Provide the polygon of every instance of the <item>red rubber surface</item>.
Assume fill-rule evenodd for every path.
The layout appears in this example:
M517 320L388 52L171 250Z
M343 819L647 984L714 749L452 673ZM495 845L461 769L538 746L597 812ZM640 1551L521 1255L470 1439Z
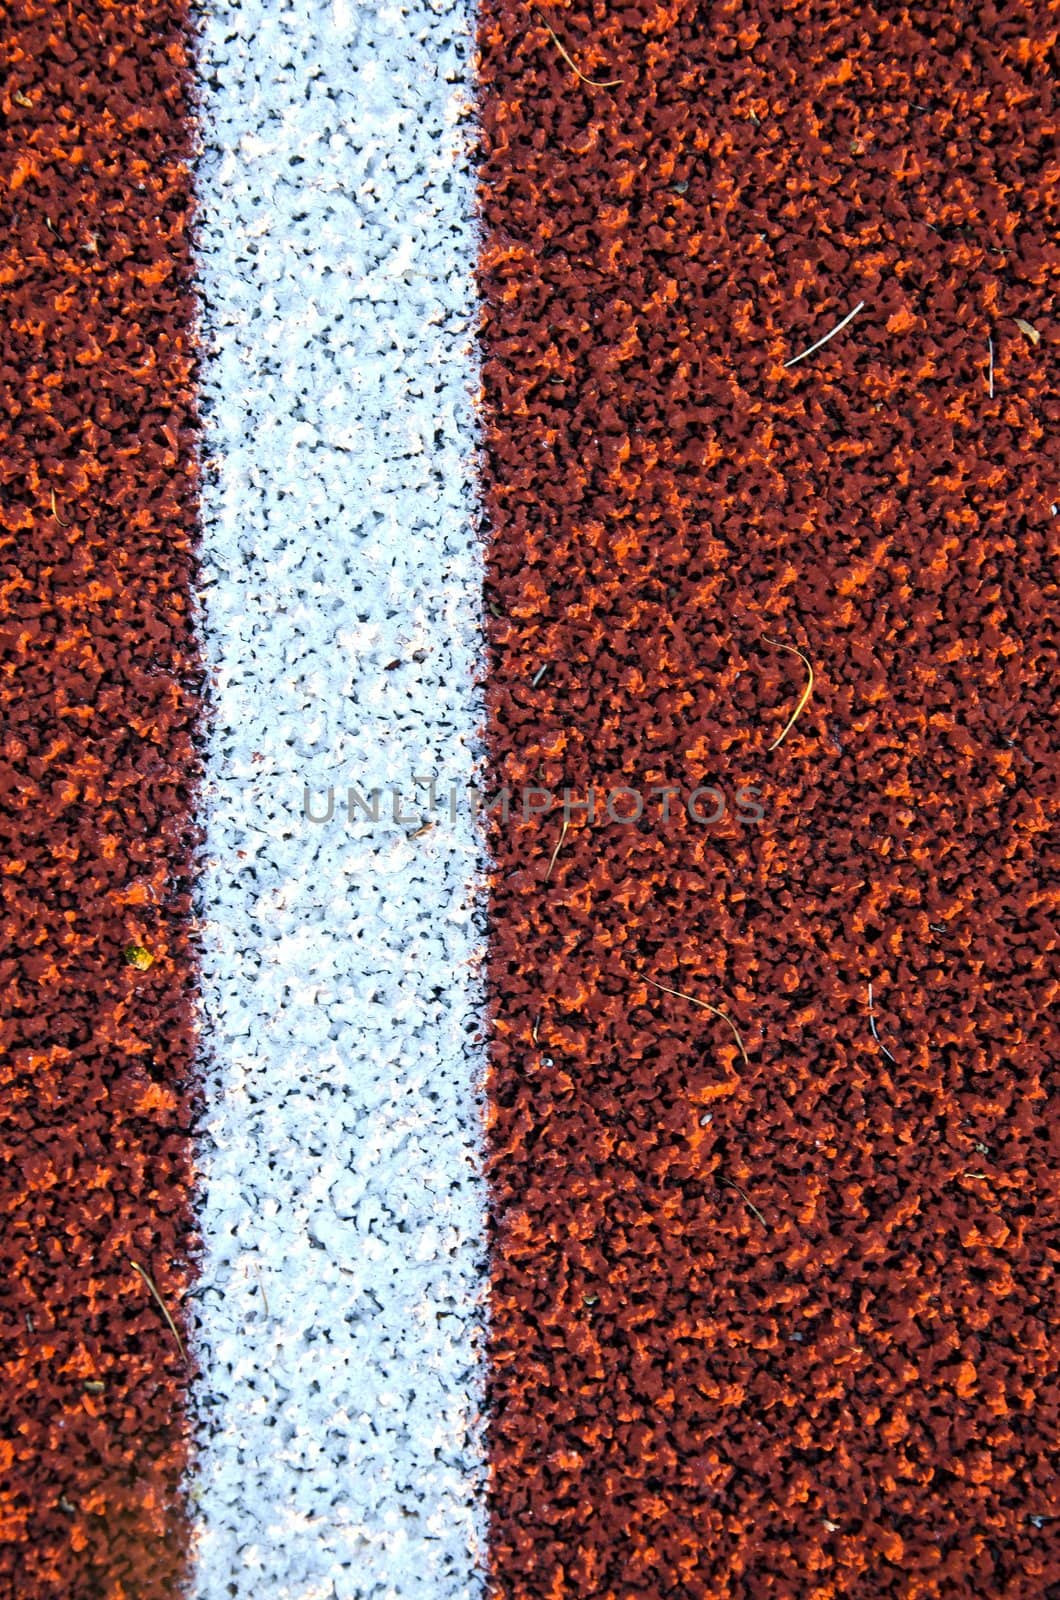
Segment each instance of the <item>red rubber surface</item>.
M188 611L195 517L190 271L186 9L181 1L79 5L13 0L0 28L4 122L0 154L0 585L0 811L2 1267L3 1425L0 1435L0 1594L21 1600L171 1600L185 1566L186 1527L177 1486L186 1459L185 1364L135 1261L152 1278L179 1327L191 1245L190 809L199 672ZM139 972L122 955L131 943L146 948L155 964Z
M1058 186L1056 92L1045 65L1057 31L1048 7L881 7L643 4L550 6L547 20L585 75L622 84L602 91L579 81L530 7L486 0L481 22L485 162L482 177L490 636L489 742L495 780L553 788L720 784L731 812L713 829L649 809L643 826L587 825L582 814L497 826L491 908L492 1590L505 1599L1035 1599L1060 1591L1056 1533L1055 1237L1046 1086L1056 943L1046 858L1055 662L1056 340ZM801 662L770 639L801 649L817 676L809 706L771 753L807 679ZM725 1022L647 984L650 978L723 1009L747 1044L746 1065ZM759 787L765 820L743 824L731 806L740 782ZM783 367L862 301L865 309L822 351Z

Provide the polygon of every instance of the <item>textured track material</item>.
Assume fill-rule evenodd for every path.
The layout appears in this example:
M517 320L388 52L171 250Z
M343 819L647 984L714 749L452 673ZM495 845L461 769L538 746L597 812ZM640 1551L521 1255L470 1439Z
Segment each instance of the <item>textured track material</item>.
M482 882L482 838L467 806L450 818L444 798L472 775L480 717L482 542L473 513L474 234L467 64L474 40L466 0L250 5L214 0L202 31L203 158L197 170L204 339L203 599L215 708L206 763L203 994L209 1062L203 1148L203 1272L195 1341L202 1359L196 1600L475 1600L482 1592L484 1445L480 1428L485 1212L482 1170L482 942L473 907ZM439 811L413 779L438 778Z
M482 19L485 157L482 184L491 621L490 747L496 779L560 788L718 784L730 809L713 828L651 798L638 826L545 816L496 828L492 923L492 1584L503 1599L1039 1599L1060 1585L1055 1535L1056 1368L1046 1346L1056 1258L1049 1254L1045 1010L1056 957L1043 864L1054 642L1046 623L1056 459L1057 115L1044 61L1056 35L1046 7L924 7L593 5L540 13L487 0ZM733 800L741 782L759 789L763 821L741 822ZM724 1022L649 980L717 1006L739 1029L747 1060ZM785 367L862 302L860 312L814 356ZM809 675L811 700L777 745Z
M177 1487L186 1456L183 1395L187 1369L140 1266L180 1327L190 1241L188 1139L190 1065L188 823L198 680L188 603L194 524L186 122L185 7L180 3L65 6L21 0L3 10L2 49L0 428L0 709L0 926L2 1150L4 1409L0 1463L0 1594L23 1600L170 1600L183 1568L186 1534ZM141 971L123 954L130 945L147 950Z

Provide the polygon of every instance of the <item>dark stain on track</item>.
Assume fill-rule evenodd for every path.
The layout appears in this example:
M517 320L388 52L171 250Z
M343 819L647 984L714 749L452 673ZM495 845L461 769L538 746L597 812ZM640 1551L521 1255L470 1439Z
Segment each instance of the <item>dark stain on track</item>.
M489 748L494 780L551 788L755 786L765 817L703 825L654 798L638 825L607 824L558 813L495 825L491 918L491 1585L504 1600L760 1600L1037 1599L1057 1591L1055 1265L1046 1087L1056 940L1043 845L1050 814L1056 604L1058 195L1055 13L1041 7L621 4L532 7L485 0L480 20L486 497L489 520ZM812 357L785 366L863 302L857 315ZM810 702L776 745L808 679L794 647L814 669ZM653 983L712 1004L735 1024L748 1056L722 1020Z
M188 18L183 2L70 5L13 0L0 26L4 130L0 138L0 586L0 804L2 1265L5 1421L0 1432L0 1593L22 1600L173 1600L186 1566L187 1526L179 1485L187 1456L186 1367L148 1279L181 1331L192 1246L190 1128L194 1111L190 817L201 678L190 615L196 512L190 227Z

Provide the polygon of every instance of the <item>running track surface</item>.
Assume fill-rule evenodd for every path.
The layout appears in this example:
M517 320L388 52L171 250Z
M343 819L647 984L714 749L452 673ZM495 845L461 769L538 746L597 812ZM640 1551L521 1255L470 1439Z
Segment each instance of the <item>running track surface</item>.
M1054 1172L1047 1159L1056 915L1045 864L1055 643L1057 136L1048 9L765 7L482 5L476 83L465 7L209 7L195 27L180 3L62 8L19 0L4 17L2 476L5 1406L0 1584L15 1598L462 1596L1038 1600L1056 1587ZM300 814L303 777L321 791L475 777L482 703L488 787L516 795L509 820L315 824ZM466 105L479 113L477 280ZM487 847L491 860L484 992L475 928ZM709 784L726 814L698 822L686 797ZM525 787L557 798L526 817Z
M633 6L564 15L564 43L586 76L621 86L589 90L520 7L487 3L483 17L484 251L491 758L496 768L547 786L720 787L730 807L713 830L654 800L639 825L590 829L576 812L548 876L562 823L497 832L492 910L492 1563L505 1600L567 1596L1042 1596L1058 1578L1050 1444L1056 1419L1045 1087L1056 939L1044 869L1055 576L1047 565L1056 477L1056 385L1046 352L1058 260L1054 100L1041 75L1054 23L1016 7L963 28L961 8L737 7ZM865 309L814 358L784 367L862 302ZM757 787L765 820L741 823L736 794ZM739 1029L747 1060L724 1022L654 983L713 1004ZM799 721L774 749L807 678L815 691Z
M191 1276L193 1071L190 814L200 682L190 603L196 524L188 31L182 5L69 8L23 2L6 9L2 26L4 116L0 507L3 548L2 965L4 1428L0 1583L11 1598L171 1596L185 1563L186 1529L177 1494L187 1461L188 1371L134 1261L178 1315ZM129 945L148 950L155 964L141 973L122 954Z

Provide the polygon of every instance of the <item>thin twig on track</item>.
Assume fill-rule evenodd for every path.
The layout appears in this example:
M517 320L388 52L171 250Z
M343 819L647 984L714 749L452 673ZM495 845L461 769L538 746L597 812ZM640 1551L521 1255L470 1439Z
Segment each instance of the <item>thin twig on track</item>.
M742 1188L728 1179L720 1179L722 1186L731 1188L741 1197L754 1215L768 1231L769 1225L765 1217Z
M564 817L563 822L558 840L554 849L547 868L544 881L548 882L550 878L569 826L569 818Z
M598 81L588 78L580 69L567 51L559 38L540 12L534 12L552 39L560 53L579 79L588 86L603 89L621 86L623 80Z
M741 1036L736 1026L724 1012L704 1001L687 993L659 983L649 978L644 978L645 982L663 992L682 998L703 1009L726 1023L734 1035L745 1065L750 1066L749 1058Z
M809 700L814 686L814 674L812 664L802 651L793 646L767 636L767 642L799 657L807 668L808 680L803 692L785 727L769 747L770 752L779 746L793 726Z
M810 346L783 364L785 368L790 368L818 350L843 330L864 307L865 302L861 301L829 332Z
M885 1057L893 1064L897 1065L894 1057L880 1039L876 1025L873 998L873 986L871 981L868 985L868 1001L870 1028L873 1037Z
M141 1265L134 1261L128 1263L145 1283L156 1301L173 1336L183 1360L187 1363L187 1354L179 1331L158 1289L150 1276Z

